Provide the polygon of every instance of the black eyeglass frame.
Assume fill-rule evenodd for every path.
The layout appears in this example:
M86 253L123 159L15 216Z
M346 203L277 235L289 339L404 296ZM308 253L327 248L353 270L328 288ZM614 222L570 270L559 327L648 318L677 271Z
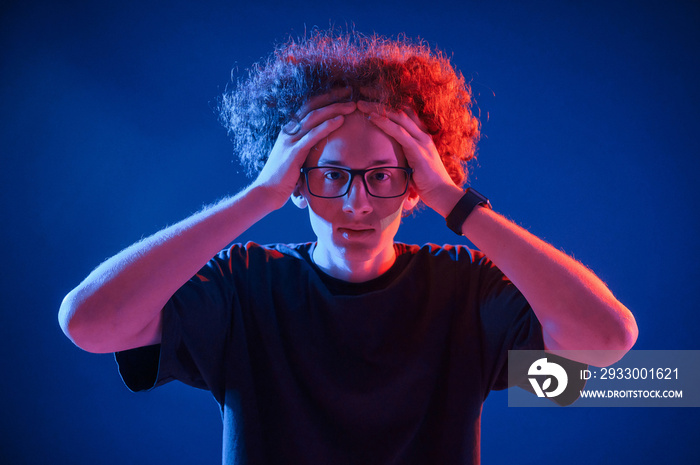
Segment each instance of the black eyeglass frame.
M348 193L352 185L355 176L360 176L366 191L368 195L372 197L385 199L401 197L407 192L411 177L414 171L411 167L388 166L382 166L366 169L352 169L333 166L302 167L300 171L303 175L310 194L315 197L330 199L343 197ZM308 172L318 169L328 169L330 168L346 172L350 174L350 178L347 184L347 188L342 194L334 196L323 196L314 194L309 186ZM368 186L365 175L369 172L388 168L402 170L407 174L405 189L399 194L391 196L380 196L372 194Z

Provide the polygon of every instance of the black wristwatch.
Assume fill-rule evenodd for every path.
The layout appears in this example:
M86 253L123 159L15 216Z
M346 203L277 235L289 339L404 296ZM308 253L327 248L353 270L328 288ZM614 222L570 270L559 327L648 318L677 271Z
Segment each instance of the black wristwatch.
M468 188L464 194L457 203L446 219L447 226L458 235L463 235L462 230L462 226L475 207L479 205L492 209L492 206L487 198L472 188Z

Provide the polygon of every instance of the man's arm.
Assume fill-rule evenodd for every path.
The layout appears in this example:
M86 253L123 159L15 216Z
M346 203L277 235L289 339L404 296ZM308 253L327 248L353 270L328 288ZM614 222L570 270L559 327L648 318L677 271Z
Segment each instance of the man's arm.
M575 359L582 357L579 361L597 366L606 366L616 362L633 346L637 338L638 330L634 317L628 309L616 299L604 283L587 267L492 210L477 206L462 225L462 232L467 237L498 266L523 294L532 307L543 327L543 336L546 350ZM574 354L560 354L564 351L581 351Z
M312 147L343 124L343 116L356 110L354 102L332 103L342 99L350 90L340 90L312 98L299 112L301 120L294 132L281 131L265 165L253 184L235 197L226 199L133 245L101 264L79 285L65 297L59 311L59 322L64 332L76 345L90 352L107 353L158 343L161 337L161 310L173 294L218 252L251 226L272 211L282 207L292 193L299 178L299 171Z
M638 333L636 322L630 311L615 298L607 287L594 273L578 262L492 210L477 206L462 225L462 233L492 260L526 297L542 325L545 348L554 353L564 350L583 351L570 358L597 366L607 366L619 360L635 343ZM429 135L425 133L423 125L414 112L407 110L403 112L383 112L374 104L358 101L358 109L369 114L370 120L401 144L409 164L414 170L413 184L424 203L446 218L464 193L450 178Z
M158 343L161 335L161 309L178 288L194 275L217 252L246 229L274 209L270 204L264 188L252 187L233 198L227 199L149 237L129 247L100 265L78 286L65 296L59 312L59 320L66 335L77 345L87 351L101 353L118 351Z

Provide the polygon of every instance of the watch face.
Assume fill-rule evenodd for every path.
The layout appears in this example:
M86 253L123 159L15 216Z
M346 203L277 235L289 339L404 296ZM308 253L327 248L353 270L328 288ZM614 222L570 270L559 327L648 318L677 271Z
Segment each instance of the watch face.
M471 188L470 187L468 193L472 194L473 200L473 206L480 205L480 204L485 206L491 209L491 205L489 199L477 191Z

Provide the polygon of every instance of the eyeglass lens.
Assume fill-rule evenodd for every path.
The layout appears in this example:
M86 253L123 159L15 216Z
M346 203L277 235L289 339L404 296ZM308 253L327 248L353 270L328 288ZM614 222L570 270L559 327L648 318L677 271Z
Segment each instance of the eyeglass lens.
M353 176L349 170L335 167L315 167L307 171L308 187L311 194L323 197L339 197L344 195L348 192ZM408 185L409 175L404 169L392 167L382 167L364 170L365 185L370 195L378 197L396 197L404 194Z

